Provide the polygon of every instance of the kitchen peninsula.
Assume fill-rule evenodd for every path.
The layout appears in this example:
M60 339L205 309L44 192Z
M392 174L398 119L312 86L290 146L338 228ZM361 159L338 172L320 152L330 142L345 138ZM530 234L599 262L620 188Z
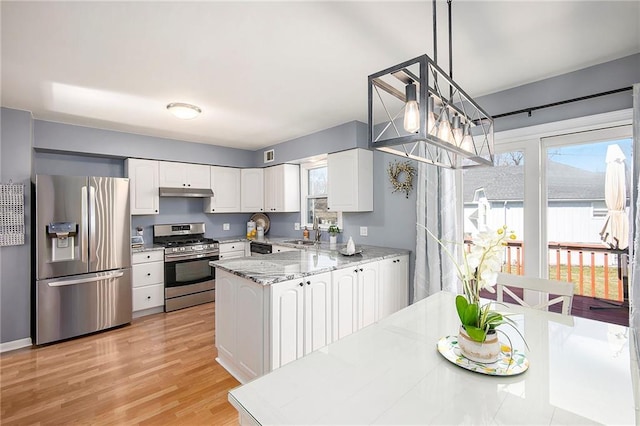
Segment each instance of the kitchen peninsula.
M408 290L409 250L358 245L359 255L345 256L339 252L346 246L338 245L334 248L325 243L296 250L264 255L210 262L216 269L216 345L218 352L217 361L243 384L346 336L407 306L409 298Z

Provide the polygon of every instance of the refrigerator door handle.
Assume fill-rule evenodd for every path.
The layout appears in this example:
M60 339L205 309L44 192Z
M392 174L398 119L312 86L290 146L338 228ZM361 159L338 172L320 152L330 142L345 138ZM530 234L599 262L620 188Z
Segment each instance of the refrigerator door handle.
M58 287L86 283L99 281L107 279L112 279L121 277L125 274L121 271L117 271L119 272L114 272L102 274L89 278L79 278L64 280L53 281L48 283L48 286L53 287Z
M81 245L80 249L81 255L81 261L85 263L88 262L88 226L87 222L88 212L87 187L86 185L82 187L81 208L82 212L81 219Z
M90 244L89 251L89 259L98 260L97 254L96 241L96 194L94 186L90 185L89 188L89 240Z

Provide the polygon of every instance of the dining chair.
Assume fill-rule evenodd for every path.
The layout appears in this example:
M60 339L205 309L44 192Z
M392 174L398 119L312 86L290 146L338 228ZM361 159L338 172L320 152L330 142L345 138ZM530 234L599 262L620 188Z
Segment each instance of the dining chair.
M521 305L529 308L548 310L549 306L560 303L562 304L561 313L565 315L570 315L574 289L571 283L561 281L499 273L496 283L497 301L504 302L504 292ZM512 288L537 291L544 296L544 300L540 303L533 306L527 303L519 296L512 291ZM550 296L556 296L551 299Z

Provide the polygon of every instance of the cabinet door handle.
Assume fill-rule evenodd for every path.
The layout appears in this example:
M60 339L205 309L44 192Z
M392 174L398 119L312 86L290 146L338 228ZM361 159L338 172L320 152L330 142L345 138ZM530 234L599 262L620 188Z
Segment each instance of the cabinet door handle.
M147 296L147 300L150 300L151 298L151 296Z
M307 285L310 285L312 283L309 281L307 281Z
M302 287L304 284L303 282L300 282L299 285L300 286Z
M364 270L361 268L358 270L361 272Z
M147 276L151 276L151 273L147 273Z
M147 259L150 259L151 256L149 255L147 255Z
M155 212L157 213L158 211L156 208Z
M182 185L185 186L187 185L183 183Z
M355 269L354 272L357 273L358 271L358 269Z

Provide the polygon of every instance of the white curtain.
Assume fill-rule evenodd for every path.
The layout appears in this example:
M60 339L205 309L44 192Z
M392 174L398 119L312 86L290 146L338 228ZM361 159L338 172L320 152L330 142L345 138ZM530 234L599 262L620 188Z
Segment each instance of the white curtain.
M633 151L633 180L635 195L634 204L635 206L633 232L634 235L631 256L631 282L629 287L630 313L630 325L636 332L640 331L640 264L638 255L640 254L640 177L640 97L640 84L633 85Z
M635 395L636 407L640 406L640 371L638 365L640 357L640 262L638 256L640 252L640 148L640 84L634 84L633 89L633 156L634 160L633 167L633 178L635 195L635 199L633 204L635 207L633 224L633 243L631 247L631 282L629 290L629 298L630 304L629 313L631 356L631 369Z
M417 236L416 241L416 255L414 281L414 302L443 290L453 292L458 292L457 277L454 265L435 240L428 235L423 227L427 228L442 241L446 243L449 250L455 256L457 245L455 244L457 233L456 229L457 221L455 175L453 170L419 162L417 178L416 227ZM419 147L421 157L424 155L424 144Z

